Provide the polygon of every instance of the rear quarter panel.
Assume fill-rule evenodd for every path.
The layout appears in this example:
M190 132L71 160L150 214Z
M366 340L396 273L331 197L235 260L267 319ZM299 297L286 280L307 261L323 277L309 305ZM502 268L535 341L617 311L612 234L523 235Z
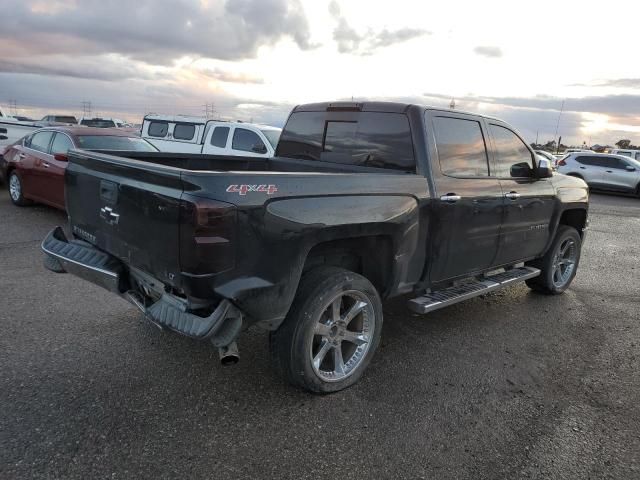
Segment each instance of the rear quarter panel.
M424 264L427 221L420 216L429 197L426 179L417 175L272 173L256 174L233 172L210 175L198 172L190 172L184 176L185 191L192 195L201 195L237 205L238 210L236 271L211 278L210 286L216 294L233 300L254 319L262 321L265 326L273 328L284 318L293 299L309 251L318 244L334 240L383 235L388 236L393 245L392 292L406 291L420 277ZM241 185L271 187L271 193L258 189L242 190Z

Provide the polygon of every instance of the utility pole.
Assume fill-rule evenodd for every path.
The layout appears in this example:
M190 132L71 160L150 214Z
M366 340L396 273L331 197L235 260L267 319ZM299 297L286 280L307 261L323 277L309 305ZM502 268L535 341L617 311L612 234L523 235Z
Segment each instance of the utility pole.
M538 143L539 131L536 131L536 139L535 143L537 147L538 145Z
M17 105L17 101L14 99L13 99L9 101L9 108L11 113L12 111L12 115L14 116L18 115Z
M563 112L565 100L562 101L562 102L560 111L558 116L556 129L554 137L554 140L558 139L557 138L559 127L560 119ZM556 145L556 153L560 152L559 151L559 147L560 141L559 139Z
M92 102L90 101L83 101L81 102L83 113L83 117L88 117L91 115L92 111Z
M209 119L214 117L215 109L215 105L212 101L211 103L207 103L204 105L205 109L205 116L208 120Z
M456 103L454 98L452 98L449 107L450 105L450 109L454 110L456 107Z

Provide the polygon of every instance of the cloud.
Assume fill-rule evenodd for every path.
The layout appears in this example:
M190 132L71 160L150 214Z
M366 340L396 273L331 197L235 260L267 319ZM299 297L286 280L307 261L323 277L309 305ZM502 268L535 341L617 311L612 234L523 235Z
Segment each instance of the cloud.
M489 58L499 58L503 56L503 52L499 47L493 46L478 46L473 49L475 54Z
M534 141L537 134L540 141L553 139L563 99L564 107L560 120L559 133L570 142L577 144L588 141L591 118L595 115L602 115L606 117L606 123L593 131L592 141L600 143L615 142L619 133L616 126L624 125L631 131L640 127L640 95L606 95L564 99L552 96L541 95L528 97L463 96L455 98L459 109L486 114L503 119L522 131L528 141ZM436 104L446 108L452 96L433 93L424 93L422 99L418 99L418 103ZM637 135L627 131L627 137Z
M135 78L140 79L151 79L152 75L132 63L104 56L94 57L70 57L49 56L47 57L29 57L24 59L4 60L0 58L0 73L16 73L38 75L57 76L106 81L118 81Z
M228 83L257 84L264 84L264 79L260 77L249 74L232 72L216 68L210 69L206 68L198 70L200 73L207 77L215 79L219 81Z
M184 56L229 60L255 57L259 46L273 45L284 38L290 38L302 49L312 48L308 22L299 0L234 0L203 2L179 0L161 4L154 0L112 0L56 1L47 8L47 2L32 0L4 0L3 5L3 20L0 32L0 44L18 39L23 43L21 49L31 54L65 54L78 52L100 54L116 53L126 57L153 64L167 65Z
M339 52L361 55L371 55L376 50L396 44L405 42L422 36L431 34L427 30L407 27L395 30L384 29L379 31L368 29L365 33L360 33L353 28L342 15L339 4L334 0L330 2L328 7L330 15L338 22L333 32L333 37Z
M617 79L604 80L597 82L589 84L576 84L573 86L606 87L623 88L636 89L640 89L640 78L623 78Z

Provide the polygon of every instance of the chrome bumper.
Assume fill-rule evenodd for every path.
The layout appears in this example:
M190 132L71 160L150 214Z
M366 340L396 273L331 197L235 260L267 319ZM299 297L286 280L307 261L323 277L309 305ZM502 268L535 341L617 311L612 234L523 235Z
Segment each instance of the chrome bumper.
M100 286L116 294L122 294L124 291L122 279L123 267L117 259L83 242L75 241L69 241L61 227L55 227L43 241L41 247L44 253L50 257L44 266L55 272L67 272Z

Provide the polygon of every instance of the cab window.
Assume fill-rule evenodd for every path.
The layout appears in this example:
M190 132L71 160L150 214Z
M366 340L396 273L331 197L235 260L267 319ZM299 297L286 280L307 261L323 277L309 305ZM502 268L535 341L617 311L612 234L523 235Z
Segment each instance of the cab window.
M211 141L211 145L221 148L225 148L227 142L229 131L229 127L216 127L212 134Z
M496 155L496 170L495 175L499 177L525 177L529 176L534 167L532 154L523 141L512 131L502 126L490 124L489 128L495 143Z
M434 117L434 131L441 172L445 175L456 177L485 177L489 175L488 160L485 142L480 123L473 120L449 117Z
M266 147L262 141L256 133L246 129L240 128L236 128L233 136L232 147L234 150L238 150L259 153L266 153Z

